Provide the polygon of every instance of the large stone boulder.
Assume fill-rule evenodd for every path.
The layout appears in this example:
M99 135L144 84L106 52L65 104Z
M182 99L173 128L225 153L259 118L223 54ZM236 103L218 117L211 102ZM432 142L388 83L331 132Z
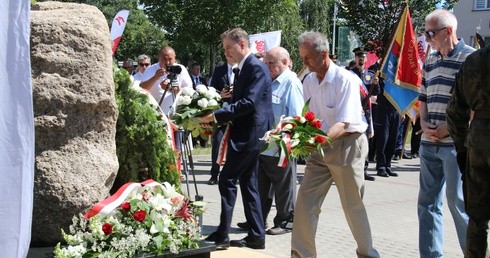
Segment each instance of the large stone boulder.
M94 6L70 3L52 2L43 2L31 6L31 53L36 142L35 147L36 159L35 170L34 203L32 227L32 246L50 246L62 240L60 230L67 230L73 216L85 212L95 203L108 196L118 169L115 141L117 110L112 72L111 40L107 22L102 13Z

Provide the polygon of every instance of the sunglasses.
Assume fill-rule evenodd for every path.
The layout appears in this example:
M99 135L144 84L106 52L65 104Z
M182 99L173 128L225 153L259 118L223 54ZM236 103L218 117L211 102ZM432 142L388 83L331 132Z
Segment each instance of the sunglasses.
M151 65L148 63L138 63L139 66L143 66L147 67Z
M444 27L436 30L432 30L426 31L424 33L426 37L430 39L431 38L435 37L435 36L437 33L438 32L447 28L448 27Z

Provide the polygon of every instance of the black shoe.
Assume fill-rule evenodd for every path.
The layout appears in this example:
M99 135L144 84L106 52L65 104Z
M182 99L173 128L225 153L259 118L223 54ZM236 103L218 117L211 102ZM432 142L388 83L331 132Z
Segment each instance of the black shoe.
M265 239L263 239L253 238L248 236L240 240L232 240L228 243L232 246L239 247L248 247L254 249L265 249Z
M218 183L218 181L217 177L213 177L213 176L209 179L207 184L210 185L214 185Z
M391 169L387 169L386 173L390 176L393 177L398 177L398 174L396 172L392 172Z
M237 225L239 228L247 230L250 229L250 226L248 222L241 222L237 223ZM265 223L264 228L264 229L268 227L268 223Z
M214 232L204 239L206 240L204 241L214 242L217 250L222 250L227 249L230 245L230 241L228 236L221 236L216 232Z
M400 160L400 155L396 155L393 157L393 160L397 161L395 160Z
M403 159L412 159L412 157L407 155L405 152L402 156Z
M377 175L381 177L389 177L389 175L386 171L382 170L378 170Z
M250 229L250 226L248 222L240 222L236 224L238 225L237 226L242 229L246 229L246 230Z
M306 163L306 162L305 158L298 158L297 160L297 164L305 165Z
M365 173L364 176L365 180L370 181L375 181L375 178L367 173Z
M278 226L279 227L274 227L267 230L266 233L266 234L271 235L280 235L284 234L292 232L291 231L290 229L286 229Z

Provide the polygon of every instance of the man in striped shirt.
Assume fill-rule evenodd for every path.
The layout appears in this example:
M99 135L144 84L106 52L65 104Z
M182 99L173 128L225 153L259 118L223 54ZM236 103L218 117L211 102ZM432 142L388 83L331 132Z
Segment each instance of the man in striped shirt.
M423 132L420 149L420 186L418 200L419 238L419 249L421 257L443 257L443 210L442 206L445 186L448 207L452 215L461 248L464 253L468 217L465 211L463 197L461 175L457 164L456 153L452 139L448 134L446 119L446 108L451 96L451 89L454 83L456 74L468 55L475 50L466 45L462 39L458 39L456 34L457 26L456 16L445 10L435 10L425 18L425 30L426 40L435 51L428 56L423 68L423 78L419 96L421 125Z

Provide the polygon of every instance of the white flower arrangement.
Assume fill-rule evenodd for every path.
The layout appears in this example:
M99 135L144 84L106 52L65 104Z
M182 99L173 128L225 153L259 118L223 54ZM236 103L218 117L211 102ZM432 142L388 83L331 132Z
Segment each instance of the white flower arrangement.
M203 139L207 139L212 133L212 131L202 128L197 117L203 116L211 113L222 106L222 102L220 94L215 90L217 89L200 84L196 85L196 91L189 87L183 88L176 97L174 112L171 116L171 120L176 124L191 132L192 136L196 137L200 135Z
M147 253L160 255L164 252L177 253L183 249L198 248L198 242L200 238L200 228L195 217L198 213L203 211L203 202L195 202L191 205L186 197L177 192L175 188L168 183L159 184L151 180L141 183L129 183L121 188L131 184L132 189L125 198L117 198L123 202L113 210L107 210L106 207L112 207L116 204L107 205L99 212L94 214L92 211L105 200L96 205L90 212L85 215L74 216L68 234L62 230L62 234L67 246L62 246L59 242L55 249L55 257L65 258L84 257L132 257L138 254ZM124 191L118 191L117 194Z

